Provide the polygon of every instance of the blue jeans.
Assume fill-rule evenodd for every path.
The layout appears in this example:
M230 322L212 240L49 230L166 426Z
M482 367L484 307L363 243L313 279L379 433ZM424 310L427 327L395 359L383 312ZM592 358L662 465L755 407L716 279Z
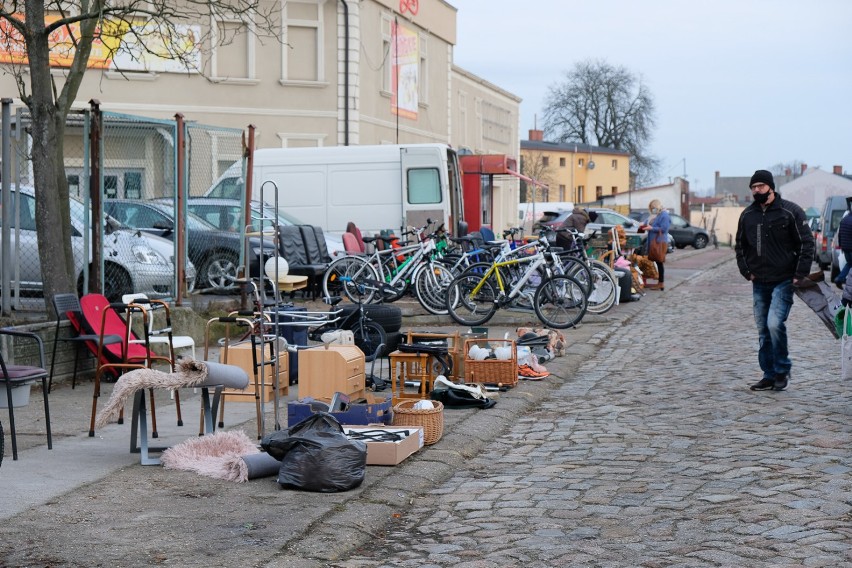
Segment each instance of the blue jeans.
M789 357L786 324L793 302L793 290L792 279L776 283L763 283L753 282L753 308L755 321L759 336L759 350L758 354L759 364L765 378L773 378L777 375L789 374L792 364Z

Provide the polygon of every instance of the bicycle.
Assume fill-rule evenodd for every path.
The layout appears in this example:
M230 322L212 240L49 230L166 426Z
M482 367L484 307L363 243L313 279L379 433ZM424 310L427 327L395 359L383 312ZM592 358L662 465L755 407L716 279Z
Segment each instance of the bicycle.
M588 312L595 314L602 314L607 312L615 305L617 293L616 279L610 267L605 263L589 257L586 251L586 243L591 237L586 237L572 228L566 229L556 229L557 233L566 232L571 236L572 244L569 248L556 252L553 259L555 263L557 274L561 271L574 277L587 285L588 301Z
M587 298L584 287L573 277L563 274L552 274L542 249L534 242L514 250L522 252L536 247L536 252L527 256L495 260L490 266L474 265L453 280L446 293L447 311L458 324L469 326L479 326L490 320L498 308L510 305L520 296L527 293L524 289L533 277L541 277L541 282L536 285L532 301L532 306L537 316L546 326L558 329L574 327L581 321L586 312ZM506 268L521 264L528 264L519 278L512 280ZM509 277L510 289L506 291L507 276Z

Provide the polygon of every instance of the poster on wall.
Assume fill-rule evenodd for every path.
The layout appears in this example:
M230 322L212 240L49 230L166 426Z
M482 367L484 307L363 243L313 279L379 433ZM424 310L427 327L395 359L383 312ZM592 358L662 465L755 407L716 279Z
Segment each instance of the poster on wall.
M394 47L391 107L392 113L405 118L416 120L418 115L418 98L419 88L418 84L419 62L419 38L417 32L404 28L394 21L392 38Z
M105 20L102 26L96 31L87 65L88 68L133 72L158 72L197 73L201 65L201 55L197 40L200 36L201 30L199 25L174 25L174 35L165 36L154 21L140 19L127 20ZM78 21L53 30L48 39L50 49L49 58L51 67L67 68L71 66L75 52L75 38L80 37L80 25ZM4 19L0 21L0 63L27 64L28 60L25 42L19 31ZM45 16L45 24L58 20L59 16ZM24 15L17 14L22 20Z

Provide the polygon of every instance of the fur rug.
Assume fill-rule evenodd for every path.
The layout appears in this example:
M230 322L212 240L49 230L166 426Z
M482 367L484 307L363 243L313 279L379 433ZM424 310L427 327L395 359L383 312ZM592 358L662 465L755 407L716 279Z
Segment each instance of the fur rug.
M245 482L248 478L248 468L242 456L260 453L256 443L249 438L241 429L236 431L218 431L213 434L189 439L165 450L161 456L161 464L167 469L191 471L204 476L228 481Z
M208 374L207 365L203 362L188 358L180 360L177 364L177 371L173 373L167 373L153 369L135 369L122 375L117 381L108 402L98 415L96 419L96 427L101 428L111 421L117 420L128 398L132 397L137 390L151 388L163 388L172 389L194 387L204 382Z

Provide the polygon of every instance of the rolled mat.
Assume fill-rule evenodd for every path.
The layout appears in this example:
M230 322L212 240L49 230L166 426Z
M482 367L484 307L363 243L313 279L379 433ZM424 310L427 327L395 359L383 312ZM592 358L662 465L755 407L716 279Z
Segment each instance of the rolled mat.
M264 452L259 453L254 453L228 459L224 465L228 473L226 479L238 482L245 482L249 480L277 475L281 467L281 462Z

